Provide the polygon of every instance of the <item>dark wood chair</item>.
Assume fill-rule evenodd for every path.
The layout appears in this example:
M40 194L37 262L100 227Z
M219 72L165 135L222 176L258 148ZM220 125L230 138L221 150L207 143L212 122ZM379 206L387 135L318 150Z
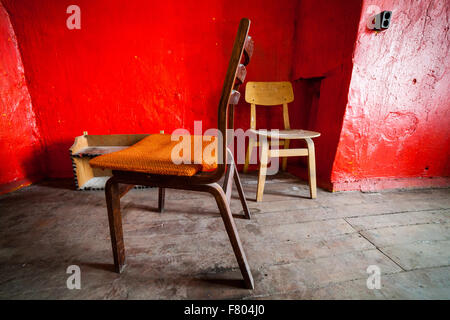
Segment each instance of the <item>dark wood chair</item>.
M198 172L191 176L185 176L128 170L118 170L113 166L109 166L113 175L107 182L105 188L106 199L115 269L116 272L121 273L125 266L125 254L120 206L120 198L126 194L134 185L141 185L159 187L159 195L158 208L161 213L164 209L165 188L189 190L207 192L213 195L216 201L243 277L246 288L253 289L254 285L252 275L237 230L230 208L230 202L233 179L237 188L245 217L250 220L250 214L240 180L232 154L227 147L227 129L233 129L234 107L240 99L239 87L244 81L246 74L246 66L250 61L253 51L253 41L248 34L250 20L245 18L240 21L238 32L235 40L218 107L218 127L224 142L219 145L217 167L212 171ZM109 168L103 157L119 157L125 150L98 157L90 161L91 165L96 167ZM224 177L223 187L219 185L218 181Z

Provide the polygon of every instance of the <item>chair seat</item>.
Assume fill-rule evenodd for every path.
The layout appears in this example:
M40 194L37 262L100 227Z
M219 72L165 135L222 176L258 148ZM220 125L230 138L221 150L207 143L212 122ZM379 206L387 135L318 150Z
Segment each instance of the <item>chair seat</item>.
M250 129L250 132L257 135L266 136L270 138L276 137L279 139L299 139L312 138L319 137L320 133L312 131L298 129L284 130L273 131L267 130L258 130Z
M210 171L217 168L217 145L215 137L208 137L208 141L203 141L204 137L198 136L183 136L183 142L175 141L171 141L171 135L167 134L152 134L130 147L123 150L99 156L89 161L90 166L98 168L125 171L141 172L150 174L184 176L192 176L201 171ZM177 164L172 161L172 151L176 145L180 156L179 159L181 163ZM190 146L190 153L183 154L182 147L177 145L181 143L186 146ZM194 137L202 140L194 150ZM194 155L197 155L198 161L194 162ZM206 152L204 152L207 146L210 146ZM199 158L200 151L202 156ZM185 145L184 141L188 141ZM207 151L215 150L211 152Z

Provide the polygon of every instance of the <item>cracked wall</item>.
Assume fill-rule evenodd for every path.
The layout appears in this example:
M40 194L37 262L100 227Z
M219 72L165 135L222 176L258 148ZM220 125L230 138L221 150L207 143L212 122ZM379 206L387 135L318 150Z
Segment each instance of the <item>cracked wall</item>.
M25 185L29 184L42 178L43 174L40 154L42 154L41 137L32 106L31 99L25 80L24 70L14 31L6 11L0 1L0 157L1 161L0 178L0 193L8 192Z
M346 110L337 153L333 168L332 181L334 190L371 190L404 187L449 185L450 165L450 58L449 54L450 40L449 28L450 2L437 0L431 1L386 1L364 1L353 60L353 66ZM377 5L383 10L393 10L390 29L378 33L368 30L366 26L369 5Z

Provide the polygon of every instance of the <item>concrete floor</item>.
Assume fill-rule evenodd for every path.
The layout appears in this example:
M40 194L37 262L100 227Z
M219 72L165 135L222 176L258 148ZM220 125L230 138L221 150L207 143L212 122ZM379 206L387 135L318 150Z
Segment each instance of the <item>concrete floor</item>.
M370 193L350 192L334 194L319 190L317 200L307 200L308 189L304 183L288 175L279 175L268 180L263 203L255 203L256 176L241 176L253 216L252 221L238 218L241 208L235 193L231 207L236 216L236 222L255 280L255 291L241 289L241 276L213 198L206 194L173 190L167 190L165 214L156 213L157 189L133 190L122 199L124 235L128 266L120 276L112 272L112 256L104 195L102 191L74 192L71 180L51 181L28 187L0 197L0 299L224 299L450 299L450 189L434 189ZM68 265L78 265L81 269L81 290L69 290L66 286ZM368 276L366 270L369 265L377 265L381 271L381 289L368 290L366 283Z

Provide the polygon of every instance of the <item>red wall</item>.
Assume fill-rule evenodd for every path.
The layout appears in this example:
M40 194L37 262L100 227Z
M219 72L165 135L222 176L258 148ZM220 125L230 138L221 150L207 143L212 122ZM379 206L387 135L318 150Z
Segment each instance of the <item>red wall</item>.
M353 69L344 121L333 169L332 181L334 190L352 190L357 189L368 190L398 187L450 185L450 179L444 177L450 176L450 92L449 27L450 1L417 1L412 5L410 1L394 1L372 0L364 1L363 14L359 26L353 62ZM369 5L377 5L383 10L393 10L391 26L388 30L378 33L368 30L366 26L368 16L366 12Z
M14 32L7 13L0 2L0 127L0 157L1 161L0 178L0 193L11 191L21 186L26 185L43 177L44 173L40 162L42 150L41 139L32 106L24 75L24 71Z
M448 32L449 3L444 1L386 1L337 0L163 1L79 0L75 3L81 7L81 30L68 30L66 8L74 2L62 0L1 0L8 11L13 29L2 7L0 19L0 71L7 76L0 79L1 116L0 123L2 169L0 173L0 185L10 187L41 176L72 177L68 149L76 136L87 130L91 134L170 132L177 127L192 129L194 120L203 120L203 129L216 126L218 100L239 18L246 16L252 20L251 33L256 43L254 56L246 79L256 81L293 80L296 100L290 107L291 125L321 132L322 137L315 139L319 185L334 190L374 189L396 187L449 185L449 153L450 143ZM366 8L373 4L394 12L391 28L379 34L366 30ZM257 127L276 128L282 126L281 109L258 109ZM249 107L242 99L236 111L235 127L247 129L249 125ZM304 177L299 160L291 159L290 171Z
M322 137L314 139L316 148L317 177L319 186L331 189L330 180L336 151L342 126L342 122L347 102L347 94L350 81L352 66L352 54L357 33L361 10L361 0L338 1L334 0L301 0L296 24L295 51L293 63L293 73L290 79L294 80L295 100L290 109L291 127L304 128L320 132ZM293 157L290 161L289 171L303 178L307 177L306 168L297 167L299 160ZM320 95L315 105L311 105L311 92L317 84L317 78L321 78L319 91ZM312 85L308 87L308 81L313 77ZM303 120L308 117L307 121Z
M203 129L217 127L217 108L222 84L240 17L248 17L252 21L251 32L256 44L254 58L248 69L248 79L271 80L284 80L290 76L293 49L294 23L297 1L240 1L236 0L212 1L147 1L79 0L75 2L81 9L81 30L69 30L66 26L66 8L74 1L2 0L10 14L19 42L29 88L46 143L45 159L49 177L70 177L72 172L68 149L76 136L87 130L91 134L136 133L170 132L176 128L183 127L192 130L194 120L203 120ZM241 103L236 121L236 126L249 127L249 107ZM267 125L263 117L259 125Z

